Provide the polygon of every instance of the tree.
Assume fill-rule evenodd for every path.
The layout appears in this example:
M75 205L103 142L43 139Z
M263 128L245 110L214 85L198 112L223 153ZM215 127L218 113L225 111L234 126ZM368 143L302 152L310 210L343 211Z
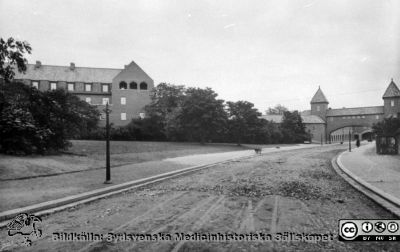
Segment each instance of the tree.
M12 154L27 154L36 153L43 154L51 150L58 150L67 148L69 145L68 139L80 135L97 127L99 113L95 107L89 105L75 96L63 90L59 90L44 92L40 92L36 88L30 87L22 83L14 82L12 83L0 83L0 151Z
M400 133L400 118L390 117L389 118L385 118L384 120L373 125L373 127L372 127L375 134L382 135L391 135L393 136Z
M171 112L180 105L182 101L185 94L185 90L184 86L164 83L160 83L152 90L151 97L151 103L146 106L146 113L152 116L156 115L162 117L160 118L165 118L167 114Z
M15 105L10 105L1 111L0 116L0 151L9 154L30 154L34 152L40 153L44 153L47 144L53 134L51 130L44 127L38 126L31 113L25 108L19 107Z
M302 119L298 111L291 112L287 111L285 111L283 115L283 119L280 127L282 131L283 138L283 142L286 143L299 143L303 142L308 139L308 138L307 134L305 130L305 126L302 121Z
M182 103L180 112L176 119L178 120L183 133L188 140L200 141L202 144L211 139L224 132L227 119L227 114L224 109L224 101L216 98L217 94L210 88L203 89L197 88L188 88Z
M78 138L97 128L100 114L97 108L80 99L75 95L68 92L63 89L58 89L53 91L48 91L44 93L50 103L46 112L53 116L53 118L47 119L51 127L56 128L61 138L69 139L74 138Z
M0 76L4 81L8 83L14 78L15 74L15 66L19 72L26 72L26 64L28 63L26 58L23 57L25 53L31 54L32 49L28 42L15 40L14 38L10 37L6 41L0 38Z
M161 130L157 135L163 134L163 138L172 132L167 129L174 123L169 120L174 120L176 119L171 117L171 114L176 114L178 109L179 110L184 98L185 94L185 90L184 86L168 84L166 83L161 83L152 90L151 97L151 103L144 108L148 117L151 118L154 124L158 125L157 129Z
M246 101L240 101L236 102L227 102L228 110L229 124L229 128L232 135L236 138L236 142L239 146L243 140L247 142L254 142L254 138L257 134L257 130L258 131L262 128L259 117L261 114L255 107L254 109L254 104Z
M271 115L283 115L284 113L285 112L289 110L284 106L280 104L277 104L276 106L272 108L270 106L266 112L266 114Z

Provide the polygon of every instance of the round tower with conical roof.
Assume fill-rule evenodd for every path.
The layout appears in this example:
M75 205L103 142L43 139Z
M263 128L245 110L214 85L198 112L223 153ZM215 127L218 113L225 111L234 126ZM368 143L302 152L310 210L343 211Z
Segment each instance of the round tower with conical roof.
M328 105L329 103L327 99L322 91L320 87L319 87L317 91L313 97L310 103L311 105L311 115L316 115L323 119L326 123L326 116L328 108Z
M396 84L394 82L392 78L391 81L383 96L384 104L384 114L385 118L392 116L395 117L400 117L400 91Z

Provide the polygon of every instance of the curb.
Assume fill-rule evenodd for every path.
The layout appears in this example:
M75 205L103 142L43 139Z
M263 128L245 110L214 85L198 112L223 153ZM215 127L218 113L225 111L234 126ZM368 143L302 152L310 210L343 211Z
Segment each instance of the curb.
M347 151L343 151L343 152L334 157L331 161L332 165L337 173L349 183L353 187L364 194L369 198L393 214L400 218L400 199L397 198L389 194L374 186L357 176L344 166L341 160L342 155Z

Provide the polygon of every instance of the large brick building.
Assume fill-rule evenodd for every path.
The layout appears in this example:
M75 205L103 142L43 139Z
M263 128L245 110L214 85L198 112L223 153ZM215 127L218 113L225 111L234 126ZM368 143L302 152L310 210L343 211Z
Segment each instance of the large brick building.
M350 136L352 140L356 138L363 139L372 137L372 125L386 118L391 117L400 117L400 90L392 79L383 96L383 106L364 107L350 108L332 109L328 106L329 102L320 87L310 101L311 110L302 111L301 115L307 131L311 134L313 142L335 142L346 141ZM282 115L264 115L263 118L278 123L282 122Z
M110 121L116 126L122 126L128 124L132 118L144 117L144 106L150 103L150 91L154 86L154 81L133 61L121 69L78 67L73 63L68 66L59 66L43 65L38 61L34 64L28 64L26 73L16 73L15 79L37 88L42 91L63 88L76 95L87 102L98 107L100 111L104 110L105 104L109 103L111 108ZM370 138L373 124L391 116L400 118L400 90L392 79L383 96L383 106L334 109L328 107L329 102L320 87L310 101L311 109L302 112L301 115L307 131L311 134L313 142L335 142L348 140L349 134L351 138ZM261 117L279 124L282 120L282 115L265 115Z
M128 124L132 118L144 117L144 106L150 103L150 91L154 86L154 81L133 61L122 69L78 67L73 63L68 66L64 66L42 65L39 60L34 64L28 64L27 69L25 73L16 72L15 79L37 88L42 91L58 89L65 89L91 104L96 105L101 113L108 102L111 108L110 121L116 126L122 126ZM100 118L104 120L104 113Z

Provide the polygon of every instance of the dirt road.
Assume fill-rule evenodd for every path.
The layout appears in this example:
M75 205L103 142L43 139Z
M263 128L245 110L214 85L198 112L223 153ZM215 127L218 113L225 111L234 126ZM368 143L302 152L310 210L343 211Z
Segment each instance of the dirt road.
M28 248L13 244L13 237L8 237L5 229L1 230L0 240L3 250L38 251L267 251L319 251L323 250L336 251L399 251L399 246L394 243L345 243L337 241L338 220L346 218L395 218L351 187L334 172L330 165L331 158L340 151L341 146L331 146L317 149L306 149L266 154L252 159L222 165L193 174L109 198L50 216L44 216L41 226L44 235L39 239L33 241L33 246ZM241 239L248 239L251 234L265 235L266 240L209 242L201 241L169 241L176 238L176 233L185 234L203 235L220 233ZM285 232L300 234L323 234L332 240L315 242L305 241L268 241L268 235ZM59 233L68 233L70 238L75 234L75 239L103 235L104 240L99 242L77 241L56 241L52 239L65 237ZM132 241L132 239L154 239L151 241ZM249 234L245 238L235 234ZM113 242L105 240L112 237Z

